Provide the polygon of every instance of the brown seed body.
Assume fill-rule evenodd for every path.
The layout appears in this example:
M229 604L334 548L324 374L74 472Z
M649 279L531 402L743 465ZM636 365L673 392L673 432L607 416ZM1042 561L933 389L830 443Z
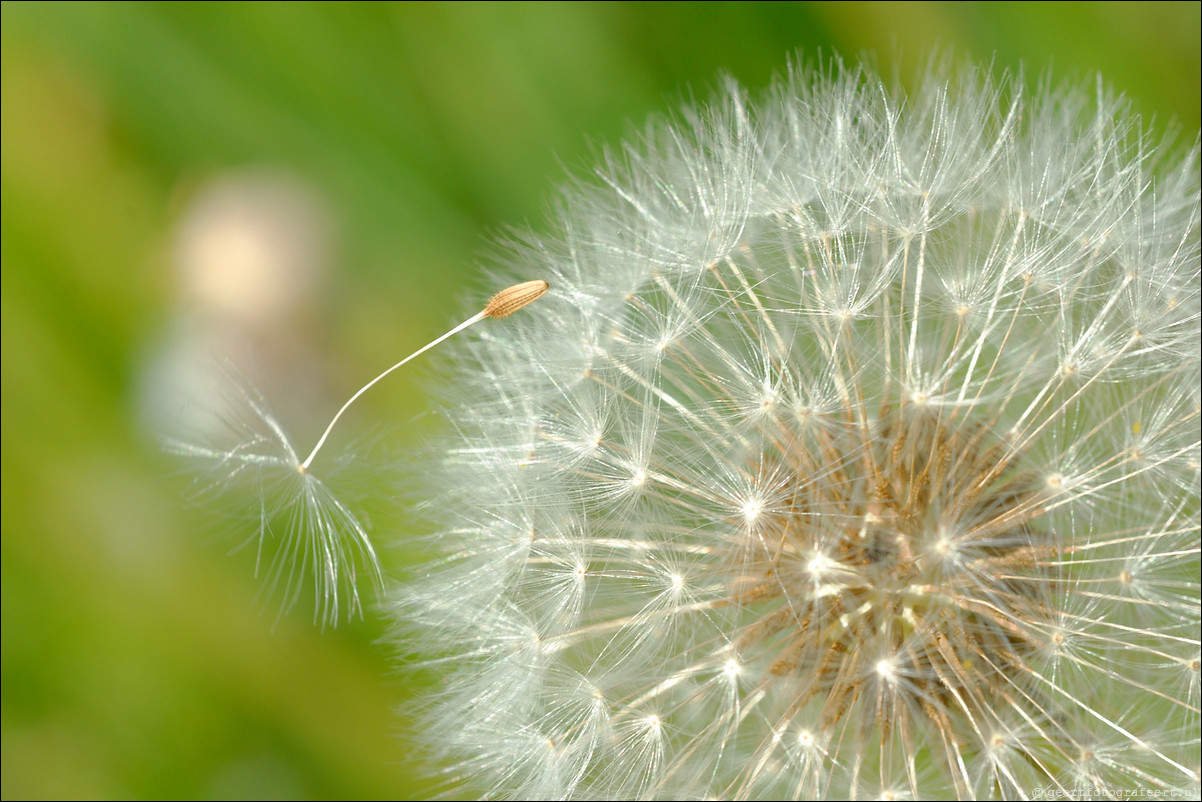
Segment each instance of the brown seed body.
M549 288L548 282L544 280L533 280L514 285L500 291L490 299L483 311L484 317L497 318L503 318L531 303L543 295Z

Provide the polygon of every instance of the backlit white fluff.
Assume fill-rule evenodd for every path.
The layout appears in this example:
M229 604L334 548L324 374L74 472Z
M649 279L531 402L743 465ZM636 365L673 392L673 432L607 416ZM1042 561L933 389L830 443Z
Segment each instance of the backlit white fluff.
M1092 797L1135 788L1197 796L1199 768L1199 185L1197 144L1182 155L1151 140L1119 99L1074 87L1025 94L1019 81L935 66L919 90L901 94L863 71L797 69L754 104L734 85L713 105L649 125L633 143L610 152L596 179L567 189L554 235L530 235L514 247L505 279L547 278L552 290L534 307L455 343L444 398L451 429L429 464L432 563L396 592L400 642L446 674L447 690L431 707L428 741L448 757L454 793L509 798L1031 798L1057 791Z

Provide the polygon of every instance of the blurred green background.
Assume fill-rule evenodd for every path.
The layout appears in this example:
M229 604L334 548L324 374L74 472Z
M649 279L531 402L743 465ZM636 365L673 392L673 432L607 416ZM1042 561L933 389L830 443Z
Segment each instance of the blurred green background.
M397 710L429 680L393 670L376 617L321 632L305 599L275 624L278 599L261 600L252 548L228 556L240 536L180 500L188 478L156 445L153 432L180 410L157 389L166 379L189 381L202 353L227 346L252 355L245 364L304 446L357 383L453 323L465 300L493 292L480 264L492 237L507 224L544 227L552 194L567 172L586 172L597 144L617 142L632 124L712 91L722 70L759 91L795 52L871 53L910 76L931 46L1039 74L1083 78L1098 70L1161 130L1173 122L1187 145L1199 130L1199 3L834 3L174 4L3 4L3 44L2 793L4 798L414 798L434 790ZM402 456L433 432L419 369L380 385L344 425L346 438L379 419L395 425L389 444ZM376 523L387 539L407 537L401 525ZM362 490L388 498L388 486Z

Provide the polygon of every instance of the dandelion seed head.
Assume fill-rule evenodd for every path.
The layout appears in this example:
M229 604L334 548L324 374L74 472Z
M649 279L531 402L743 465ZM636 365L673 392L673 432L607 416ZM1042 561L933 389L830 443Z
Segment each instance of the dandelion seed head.
M1040 789L1196 788L1199 757L1199 185L1196 155L1157 150L1116 98L1066 87L1027 95L1018 80L935 67L919 89L903 96L861 70L796 68L758 104L731 85L721 101L649 127L638 142L608 153L595 186L574 186L564 203L558 238L534 237L511 258L555 287L518 327L459 345L449 408L457 445L439 447L439 523L429 547L440 559L394 605L406 645L433 649L450 670L434 737L476 794L512 798L1020 798ZM518 633L538 633L539 648L514 650Z

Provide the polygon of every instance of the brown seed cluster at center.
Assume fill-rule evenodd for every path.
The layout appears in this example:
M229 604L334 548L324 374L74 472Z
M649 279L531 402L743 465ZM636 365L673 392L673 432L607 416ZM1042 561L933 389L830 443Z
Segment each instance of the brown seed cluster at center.
M776 442L763 454L787 480L787 502L762 515L744 536L729 593L749 614L733 646L743 659L765 660L768 674L789 687L795 709L820 703L822 725L830 727L858 703L872 705L878 725L889 727L897 711L879 703L888 698L912 700L944 733L949 720L991 703L991 697L1013 692L1001 673L1048 640L1030 625L1045 620L1052 574L1047 562L1054 554L1042 516L1046 513L1049 489L1020 468L1021 454L982 426L903 405L862 424L852 419L807 429L791 442Z

